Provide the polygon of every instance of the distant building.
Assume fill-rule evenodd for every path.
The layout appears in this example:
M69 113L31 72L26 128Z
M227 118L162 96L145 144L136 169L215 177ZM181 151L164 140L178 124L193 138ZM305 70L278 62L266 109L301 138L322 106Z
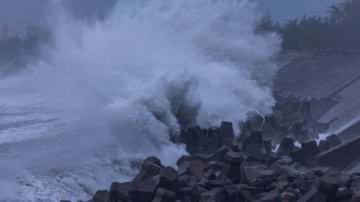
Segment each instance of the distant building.
M51 26L46 25L43 25L39 26L28 26L27 29L27 37L28 39L33 38L47 38L51 37L51 33L52 31Z
M2 28L2 38L0 39L4 40L8 40L9 36L9 30L7 26L8 25L4 25Z

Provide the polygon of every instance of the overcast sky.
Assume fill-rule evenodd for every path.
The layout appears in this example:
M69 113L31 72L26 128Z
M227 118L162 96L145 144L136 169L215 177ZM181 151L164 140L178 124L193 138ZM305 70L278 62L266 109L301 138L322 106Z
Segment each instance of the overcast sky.
M31 25L43 24L47 21L44 20L46 6L49 2L57 0L0 0L0 26L7 24L10 31L10 36L17 35L24 38L26 35L26 26ZM300 17L305 14L309 16L316 15L321 16L325 16L327 7L331 5L343 2L343 0L250 0L259 4L258 11L266 14L268 8L273 19L282 23L289 19L293 19L297 17ZM70 9L72 13L81 16L89 16L94 13L99 13L111 8L117 0L62 0L66 7Z

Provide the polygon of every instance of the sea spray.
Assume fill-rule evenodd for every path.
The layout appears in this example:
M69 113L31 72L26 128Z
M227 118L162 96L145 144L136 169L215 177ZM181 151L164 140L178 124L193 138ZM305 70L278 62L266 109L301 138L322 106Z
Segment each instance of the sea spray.
M30 200L34 201L49 200L57 201L61 199L81 200L92 195L97 189L108 189L110 181L122 181L131 179L136 170L130 163L155 154L164 164L174 166L177 158L186 153L183 146L173 144L168 140L177 138L180 130L196 124L202 127L217 125L223 120L234 121L245 120L247 111L254 111L263 115L270 112L274 101L271 95L272 78L277 68L270 60L279 51L280 39L274 34L254 35L254 26L258 17L254 12L255 6L247 1L182 0L176 1L163 0L143 1L119 1L112 11L106 14L105 21L93 24L73 17L58 2L54 5L56 16L48 19L53 24L54 44L43 49L46 59L28 67L29 72L14 79L10 88L22 90L23 83L35 90L34 95L44 97L43 107L52 112L54 116L68 118L65 124L60 125L61 133L50 130L32 140L17 141L4 149L4 154L15 154L8 165L20 167L21 172L7 172L5 182L19 187L14 195L9 188L1 188L1 199L10 200ZM33 103L24 98L23 107L27 107ZM5 155L1 158L9 158Z

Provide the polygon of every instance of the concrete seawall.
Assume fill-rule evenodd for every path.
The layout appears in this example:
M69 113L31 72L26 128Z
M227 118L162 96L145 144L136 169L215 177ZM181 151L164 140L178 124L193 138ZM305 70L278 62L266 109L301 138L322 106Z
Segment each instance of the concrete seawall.
M357 159L359 158L360 152L360 137L357 137L347 142L332 148L314 157L313 162L313 167L318 166L324 166L336 168L336 169L341 170L345 169L345 168Z

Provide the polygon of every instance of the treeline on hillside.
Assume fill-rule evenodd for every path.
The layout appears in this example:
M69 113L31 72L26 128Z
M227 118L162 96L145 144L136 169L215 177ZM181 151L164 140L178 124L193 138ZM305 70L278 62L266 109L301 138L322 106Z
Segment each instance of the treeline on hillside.
M276 32L281 35L283 40L282 47L284 50L305 49L360 49L360 0L346 0L345 2L328 7L327 13L329 14L327 17L323 18L315 16L309 17L304 16L300 19L289 20L284 24L274 23L271 19L270 13L263 17L256 30L256 32L262 32L267 31Z

